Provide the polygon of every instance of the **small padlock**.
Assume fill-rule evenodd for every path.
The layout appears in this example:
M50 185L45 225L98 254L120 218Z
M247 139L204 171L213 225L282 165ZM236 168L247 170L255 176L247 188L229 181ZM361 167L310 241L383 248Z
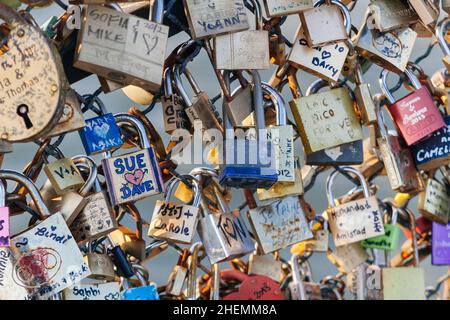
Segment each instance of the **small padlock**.
M377 114L377 109L373 100L371 92L371 88L369 83L364 82L363 76L363 72L361 64L357 63L355 70L355 76L356 86L354 91L355 97L356 102L360 113L362 122L366 125L376 124L378 119Z
M300 13L300 17L307 41L309 47L320 47L332 43L341 42L348 39L350 33L351 23L345 24L345 21L351 21L350 13L342 2L335 0L328 1L326 0L320 0L315 3L313 9L305 10Z
M249 29L249 24L247 14L243 0L236 0L232 1L224 0L215 1L213 5L207 0L184 0L183 2L185 7L187 19L189 24L189 28L193 39L199 39L231 32L236 32Z
M90 278L103 281L114 281L116 276L114 269L114 265L112 260L107 253L98 253L93 247L93 243L89 241L88 246L88 251L84 258L89 267L91 271L91 275L88 277Z
M281 17L296 14L308 9L314 8L314 1L312 0L264 0L266 10L266 14L268 18Z
M126 114L116 114L114 117L118 124L124 123L130 125L136 129L139 136L140 146L142 150L120 156L110 157L109 151L106 155L106 158L102 160L102 164L112 206L142 199L146 197L164 192L164 186L158 161L155 152L148 139L145 128L141 121L137 117Z
M432 251L431 256L433 265L450 265L450 224L444 225L434 222L433 221L432 230Z
M249 30L221 35L214 37L215 63L215 67L220 70L265 70L270 68L269 39L269 32L264 30L262 13L259 2L255 0L249 0L253 5L255 10L256 26L256 30Z
M429 220L445 225L447 225L449 221L450 209L450 200L448 187L446 183L437 181L435 178L431 177L427 180L426 186L424 191L419 194L418 205L418 209L421 215L422 215Z
M195 232L197 228L198 217L200 198L200 189L198 183L194 177L189 175L180 176L188 180L193 186L194 198L191 206L183 203L176 203L169 201L175 187L181 180L177 178L173 178L168 184L164 202L159 199L156 203L149 229L148 235L154 238L166 240L179 243L190 244L195 236Z
M148 283L144 277L138 272L135 272L136 276L141 284L141 286L135 287L129 287L128 280L125 278L123 284L125 289L122 295L122 300L160 300L159 297L156 285Z
M405 74L411 82L415 89L415 91L400 100L396 101L387 86L387 81L388 70L382 70L380 84L383 92L389 102L388 109L396 125L406 142L408 146L418 142L438 130L444 127L445 123L428 90L426 87L422 87L416 76L407 68Z
M85 182L80 172L72 159L63 157L52 162L48 163L46 156L44 156L44 160L46 163L43 169L51 183L55 191L58 195L62 195L66 192L73 190L77 190L83 186Z
M355 174L360 182L364 193L364 199L356 200L336 206L334 195L332 189L333 183L340 171L336 171L329 176L327 180L327 193L329 208L327 211L327 216L334 242L337 247L361 241L366 239L385 234L381 213L378 205L378 201L375 196L371 196L367 182L363 175L358 171L350 167L340 167L343 171Z

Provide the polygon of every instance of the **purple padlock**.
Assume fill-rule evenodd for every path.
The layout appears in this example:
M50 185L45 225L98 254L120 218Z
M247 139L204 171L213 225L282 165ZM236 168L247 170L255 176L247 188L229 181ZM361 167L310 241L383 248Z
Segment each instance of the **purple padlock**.
M432 230L432 265L450 265L450 222L448 225L444 225L434 222L433 221Z

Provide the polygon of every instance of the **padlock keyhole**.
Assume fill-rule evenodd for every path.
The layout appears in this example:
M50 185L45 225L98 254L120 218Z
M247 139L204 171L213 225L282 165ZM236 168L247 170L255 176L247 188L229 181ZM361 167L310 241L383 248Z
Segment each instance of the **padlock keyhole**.
M28 114L29 113L29 109L28 105L22 104L20 105L19 105L17 109L17 113L23 120L27 129L29 129L33 127L33 125L30 118Z

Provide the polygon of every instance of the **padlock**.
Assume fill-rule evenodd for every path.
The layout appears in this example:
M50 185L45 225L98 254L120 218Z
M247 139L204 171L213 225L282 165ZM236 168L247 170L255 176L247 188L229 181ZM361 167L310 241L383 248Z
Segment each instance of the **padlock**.
M296 68L301 69L310 73L327 81L336 81L338 80L345 63L349 50L348 46L346 42L331 44L316 48L309 48L306 38L303 27L299 26L296 34L296 38L290 54L288 58L289 63Z
M196 179L193 176L185 175L180 176L188 180L193 186L194 198L191 205L180 203L171 202L170 199L174 189L181 180L177 178L173 178L168 184L164 201L157 200L151 221L148 233L148 236L155 238L178 243L189 244L192 242L197 227L200 198L200 188Z
M333 172L327 179L327 194L329 206L327 213L328 221L335 245L338 246L346 245L377 236L385 234L381 213L376 196L371 196L367 182L363 175L358 171L350 167L340 167L344 172L353 173L361 183L364 194L364 199L356 200L336 206L335 198L332 189L333 183L340 171Z
M371 15L368 22L372 27L382 32L386 32L406 27L417 22L419 17L414 10L410 7L406 1L400 0L378 0L370 2L369 7Z
M119 12L113 9L96 5L90 5L83 9L83 24L78 36L75 53L74 62L75 67L95 74L118 83L135 85L152 92L158 91L162 84L163 70L169 31L169 27L162 24L164 5L158 0L152 3L152 21L128 14ZM109 31L114 29L113 36Z
M382 269L382 280L383 296L384 300L425 300L425 277L424 270L419 267L419 256L415 228L415 219L414 215L411 211L407 210L411 226L413 253L413 267L399 267L395 268L391 267Z
M85 200L85 204L80 212L69 227L76 241L80 245L86 242L98 239L115 230L118 226L116 218L113 213L105 191L101 187L97 177L94 175L94 191L90 190L91 188L87 189L84 196Z
M408 2L414 10L415 10L424 26L430 28L434 28L439 17L440 9L440 0L408 0Z
M34 183L21 173L10 170L0 170L0 179L13 180L24 186L30 194L35 204L39 222L11 238L11 248L13 252L15 263L11 276L18 285L24 287L34 298L39 300L46 299L89 276L90 271L60 212L50 215Z
M125 226L119 224L118 228L109 234L114 242L120 245L124 252L141 261L146 258L146 245L142 232L143 224L141 216L138 210L134 204L127 204L123 205L123 209L130 214L135 221L136 225L136 230L134 231Z
M62 63L58 52L46 38L42 31L34 25L30 24L13 9L5 4L0 3L0 18L8 24L9 32L6 45L2 47L0 59L0 63L3 67L3 75L0 81L2 112L0 116L0 139L12 142L23 142L35 140L44 136L51 131L62 115L65 98L64 88L66 83Z
M184 111L191 122L192 126L196 120L200 120L204 130L216 129L223 133L222 121L218 112L210 100L207 93L201 90L189 70L185 69L184 73L194 92L194 97L191 99L184 88L181 78L182 69L182 65L178 65L174 68L175 84L183 100L186 107Z
M411 82L416 90L402 99L396 101L387 86L387 80L388 70L382 70L380 84L382 90L389 102L388 110L396 125L406 142L408 146L418 142L438 130L444 127L445 123L428 90L426 87L422 87L416 76L408 69L404 73Z
M124 143L121 137L120 129L119 128L112 113L108 113L104 104L100 99L97 98L94 100L100 108L102 115L92 118L86 120L86 125L83 129L79 131L80 138L82 142L87 155L92 155L113 150L113 149L121 147Z
M183 249L180 257L177 263L172 270L169 276L165 292L170 295L175 296L179 296L182 294L184 285L187 277L188 271L187 265L188 259L190 255L190 251L187 249Z
M302 140L306 155L308 155L321 150L330 149L328 157L337 159L336 154L331 148L336 148L344 144L362 140L363 136L361 126L354 110L354 102L350 95L349 91L345 86L321 93L312 94L292 101L290 104L297 126L297 130ZM311 92L319 90L320 86L318 82L311 87ZM339 157L341 152L337 152Z
M250 276L237 270L230 269L228 270L224 270L220 272L220 278L224 281L236 281L240 283L238 292L230 294L224 297L223 300L284 300L284 296L278 283L268 277L258 275Z
M107 152L106 158L102 160L102 166L105 173L105 178L107 185L112 206L142 199L146 197L164 192L164 186L161 175L159 164L156 157L155 152L148 139L145 128L141 121L135 117L127 114L122 114L118 113L114 117L117 123L129 124L136 129L139 136L140 146L142 150L119 156L111 157Z
M164 94L161 99L164 125L164 129L166 133L170 134L174 131L178 129L188 129L189 125L187 116L184 110L184 105L182 99L179 95L174 93L173 88L173 82L172 71L170 67L167 67L164 73Z
M433 265L450 265L450 224L444 225L434 222L433 221L432 230L432 251L431 256Z
M382 111L382 107L380 104L384 96L380 95L375 96L376 107L378 110L378 128L381 135L377 138L377 142L379 149L379 156L384 164L390 185L392 190L399 192L404 192L419 193L423 188L423 182L419 173L415 167L411 152L406 146L402 138L398 136L397 131L387 131L387 129Z
M235 32L246 30L249 28L249 24L245 7L243 0L232 0L234 1L222 0L216 1L212 4L207 0L183 0L184 5L191 35L193 39L199 39L218 35L226 33Z
M418 205L418 209L419 213L429 220L445 225L447 225L449 221L450 209L450 200L448 187L445 182L440 182L433 177L429 177L426 183L425 190L419 193Z
M356 86L354 91L355 97L356 102L360 113L362 122L366 125L377 124L378 117L377 116L377 109L373 100L372 97L370 84L365 82L363 78L363 72L361 64L357 63L355 67L355 78Z
M115 282L109 282L105 283L78 284L65 289L62 293L65 300L95 300L93 301L104 300L108 301L115 300L120 300L120 292L119 283Z
M370 9L363 20L363 26L361 27L357 37L355 47L358 53L363 57L382 67L396 73L402 73L406 71L406 67L409 60L418 34L412 29L407 27L385 32L381 32L373 28L371 29L368 22L371 18Z
M266 70L270 68L269 39L269 32L264 30L262 13L260 5L257 0L250 0L255 9L256 26L256 30L249 30L221 35L214 37L215 63L215 67L220 70Z
M93 243L89 241L88 246L88 251L84 257L85 260L88 265L91 272L90 278L103 281L114 281L116 277L114 269L114 265L112 260L110 256L106 253L99 253L93 247Z
M296 243L312 238L312 234L310 230L303 211L299 202L298 197L287 197L279 199L265 206L256 207L255 200L250 198L252 196L251 192L247 192L246 196L249 208L248 217L251 226L254 232L254 235L258 243L258 247L262 254L266 254L283 249ZM266 222L270 219L270 225Z
M374 249L379 249L387 251L392 251L398 249L399 240L401 232L401 228L397 225L398 211L393 202L384 200L383 203L385 207L384 214L384 224L385 234L377 237L367 239L362 242L362 246L367 249L369 248Z
M351 23L345 24L345 21L351 21L350 13L346 7L340 1L336 0L327 1L325 0L320 0L315 3L313 9L305 10L300 13L300 17L306 38L309 47L321 47L325 45L342 41L347 40L350 33Z
M72 190L76 190L82 187L85 182L80 172L74 162L71 158L66 158L62 157L53 162L49 163L45 155L44 160L46 163L43 169L51 183L57 195L61 195L67 192Z
M10 245L10 217L9 208L5 205L6 203L6 189L3 183L3 182L0 181L0 247L9 247Z
M312 0L264 0L264 3L267 17L272 18L277 17L281 17L296 14L308 9L314 8L314 1Z
M248 275L260 275L268 277L277 282L281 282L284 277L282 267L282 262L276 259L274 255L270 254L260 255L254 253L249 256L248 271Z
M141 286L135 287L129 287L127 279L123 283L125 289L122 295L122 300L160 300L158 294L156 285L152 283L152 284L148 283L142 275L138 272L136 272L136 276L140 282Z
M51 137L58 136L67 133L83 129L86 125L81 109L80 102L75 91L71 88L67 90L66 95L65 101L63 105L63 111L61 116L57 124L53 128L46 136Z
M85 182L79 190L71 190L66 192L61 195L57 195L55 189L51 187L50 180L47 180L43 187L41 188L44 201L50 212L60 212L65 220L68 226L72 226L71 225L78 215L84 208L88 201L88 194L90 190L94 185L97 174L97 168L94 161L89 157L80 155L71 158L71 159L78 170L83 169L88 169L89 174Z
M334 252L330 249L328 249L327 258L337 267L340 272L347 274L351 273L354 269L368 260L369 256L365 250L361 247L360 243L352 243L350 244L336 247Z
M213 180L212 182L216 198L219 205L219 212L213 212L208 208L205 197L202 193L201 197L202 217L200 217L198 224L198 233L203 244L211 264L227 261L240 257L254 251L254 244L250 237L248 230L241 218L234 215L229 208L227 204L224 200L218 188L217 182Z
M445 35L448 30L448 27L450 22L450 18L448 16L447 18L440 21L436 29L436 34L435 34L438 40L439 45L444 54L443 62L448 72L450 72L450 51Z
M261 80L258 71L252 69L253 85L253 101L256 118L256 127L249 129L246 133L242 130L233 130L229 121L225 117L226 139L224 149L224 163L220 167L220 175L219 179L221 185L234 188L262 188L267 189L274 185L277 180L278 175L275 169L276 168L275 155L273 144L267 138L267 132L265 128L265 121L263 103L263 96Z

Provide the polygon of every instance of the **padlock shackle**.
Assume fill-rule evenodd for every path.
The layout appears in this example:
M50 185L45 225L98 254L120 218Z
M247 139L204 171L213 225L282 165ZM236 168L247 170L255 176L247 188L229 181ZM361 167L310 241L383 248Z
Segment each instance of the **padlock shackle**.
M174 80L175 80L175 84L181 97L185 103L187 108L188 107L192 107L193 105L191 97L187 93L182 81L181 77L182 69L182 65L178 64L174 66L173 70ZM198 95L202 93L201 89L200 88L194 78L190 72L186 67L184 73L195 95Z
M150 4L149 11L150 9L149 16L149 17L151 21L156 23L161 24L163 23L164 15L164 1L162 0L150 0Z
M0 19L1 19L6 22L11 29L13 29L19 24L27 24L26 20L18 14L18 12L11 7L3 3L0 3Z
M4 184L3 181L0 180L0 207L5 207L6 201L6 189Z
M450 26L450 17L447 16L446 18L440 21L437 25L435 32L435 36L437 37L439 45L441 49L446 56L450 56L450 49L445 38L445 34Z
M274 105L276 112L276 125L278 126L282 126L287 125L287 120L286 105L284 100L280 93L275 89L267 83L263 82L262 81L262 86L263 92L267 93L270 97L271 100Z
M214 194L218 202L220 210L224 213L231 213L231 211L229 207L220 190L219 184L214 180L210 182L214 185L213 186Z
M172 76L172 71L170 67L167 67L164 72L164 91L166 96L169 97L173 95L173 91L172 82L173 81Z
M264 26L262 13L262 9L260 4L258 0L249 0L253 5L254 9L255 21L256 30L263 30Z
M139 138L141 149L147 149L151 148L151 145L149 140L147 136L147 132L143 123L135 116L125 113L118 113L114 115L115 120L118 125L122 123L125 123L130 125L136 129L139 136Z
M352 29L351 16L350 12L346 6L340 1L336 0L330 0L332 1L326 0L318 0L314 5L314 7L320 7L320 6L325 4L328 2L332 4L333 5L337 5L341 11L342 15L343 15L346 32L346 33L349 37Z
M299 260L299 255L298 253L294 253L291 258L289 263L291 268L292 280L297 286L297 287L299 294L301 300L306 300L306 293L305 288L303 282L301 278L298 260Z
M187 281L187 294L186 299L189 300L196 300L196 276L198 263L198 259L201 248L202 249L203 245L201 242L197 242L193 244L189 250L190 254L189 261Z
M190 181L193 185L193 189L194 197L193 201L192 206L198 207L200 203L200 188L199 184L197 180L194 176L188 175L181 175L181 177ZM165 202L169 202L172 195L174 191L176 186L182 181L181 179L177 177L173 177L168 183L165 195Z
M94 186L96 181L97 181L97 167L94 160L91 158L85 155L78 155L71 158L77 167L79 166L81 167L88 168L89 172L88 178L86 180L83 186L79 189L79 194L84 197L88 195L90 191Z
M38 216L40 220L44 220L51 215L51 214L44 201L43 200L41 195L35 184L27 177L21 173L13 170L4 169L0 171L0 179L11 180L15 181L19 184L24 186L27 190L31 197L36 207Z
M252 92L253 94L253 102L255 114L255 118L256 132L258 138L259 136L259 130L265 129L265 124L264 103L263 96L262 83L260 73L256 70L250 70L253 80L253 88Z
M371 197L370 191L368 185L368 184L363 174L358 170L354 168L346 166L342 166L341 170L346 172L355 174L360 181L361 183L362 188L363 186L364 197L367 198ZM328 176L326 184L327 188L327 194L328 202L330 207L334 207L336 206L335 201L335 199L332 187L335 179L340 173L340 171L336 170L329 176Z
M383 69L381 73L380 74L379 83L382 91L388 100L390 104L395 104L396 100L392 94L387 84L387 77L390 72L386 69ZM419 89L421 88L421 84L419 80L414 73L414 72L407 67L404 73L407 77L415 89Z
M398 221L398 211L399 209L396 204L394 199L390 198L388 198L383 200L383 203L392 208L392 213L390 214L388 209L386 213L389 217L390 216L390 220L389 224L396 225Z

